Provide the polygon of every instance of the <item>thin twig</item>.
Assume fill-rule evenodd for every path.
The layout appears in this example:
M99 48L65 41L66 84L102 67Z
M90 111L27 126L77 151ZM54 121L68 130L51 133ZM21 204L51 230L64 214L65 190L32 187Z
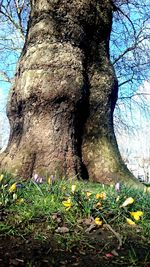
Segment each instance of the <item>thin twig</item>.
M122 246L122 239L119 233L118 233L108 224L104 224L103 226L107 228L107 229L111 231L118 240L119 241L119 245L118 245L117 249L120 249Z

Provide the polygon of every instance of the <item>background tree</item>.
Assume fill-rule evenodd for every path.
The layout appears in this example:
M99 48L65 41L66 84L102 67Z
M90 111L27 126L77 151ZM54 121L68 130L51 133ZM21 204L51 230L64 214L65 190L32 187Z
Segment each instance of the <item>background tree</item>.
M0 111L1 125L0 129L1 133L1 141L0 145L2 145L3 149L6 148L8 138L9 134L9 129L8 122L6 116L6 103L5 105L7 95L10 87L13 80L14 74L16 67L16 62L17 62L24 44L28 18L30 6L28 1L20 0L1 0L0 3Z
M40 158L47 154L44 150L44 146L43 142L48 141L47 145L50 149L45 165L51 172L62 169L62 174L85 176L85 168L83 168L81 153L81 138L83 130L82 125L85 121L87 115L86 131L84 131L82 149L83 147L83 160L88 169L90 176L95 180L102 180L110 182L115 176L117 180L122 176L129 176L133 178L124 165L119 154L113 130L113 122L112 117L117 95L117 83L114 72L109 60L109 38L111 29L112 17L111 12L113 7L108 0L98 5L88 2L79 4L78 1L73 1L73 4L66 4L66 6L49 5L45 2L43 8L41 2L37 1L32 7L32 11L29 26L28 38L21 57L19 71L25 73L24 63L29 63L26 58L27 54L33 58L30 54L31 44L35 36L35 46L39 44L44 38L56 41L59 45L64 42L68 44L67 51L72 47L71 55L74 50L74 60L78 58L78 62L81 68L78 67L79 74L76 72L72 77L78 78L78 82L73 85L80 88L77 94L79 98L71 99L70 94L65 94L64 89L58 97L56 92L55 98L50 99L52 111L61 109L58 115L53 114L54 119L59 122L56 128L58 130L48 128L44 131L48 134L55 136L54 140L50 140L45 137L45 141L39 139L43 147L38 152L35 144L33 151L26 152L23 147L27 148L25 143L29 141L25 136L30 133L25 133L24 129L30 127L29 120L26 115L26 121L23 117L27 110L27 102L29 104L29 100L33 100L34 104L41 104L37 100L38 94L30 94L26 97L23 91L19 91L19 87L23 81L29 86L26 90L31 91L29 84L27 82L27 77L23 77L18 73L16 84L11 101L15 96L15 106L19 106L12 112L12 107L14 104L11 103L8 109L9 117L12 122L12 131L8 149L9 155L3 160L4 164L11 157L16 159L10 161L11 165L16 169L16 160L21 163L21 168L17 166L21 174L29 172L29 175L41 165L41 170L44 166L40 163ZM44 19L48 22L46 27L44 23L45 31L48 37L41 33L39 26L42 25ZM57 74L57 79L63 80L64 76L61 75L59 63L57 70L55 65L54 67ZM76 20L77 16L73 13L77 4L80 6L78 8L79 24ZM67 120L67 134L62 128L62 122ZM52 75L53 77L47 85L51 85L53 80L58 88L56 76ZM36 12L40 15L41 10L44 17L41 16L41 24L36 17ZM14 146L18 147L21 143L22 149L21 156L19 149L14 150ZM67 88L73 94L67 81L67 85L62 86L63 89ZM82 57L75 53L75 47L79 49ZM84 15L90 14L89 18L81 17L81 9ZM62 140L62 146L57 147L57 140ZM52 19L48 20L47 11L52 15ZM34 117L35 110L28 108ZM34 76L35 80L45 79ZM54 32L50 32L50 29L49 24ZM60 49L61 54L66 53ZM38 132L39 138L39 132L34 129L34 133ZM31 21L35 21L34 27ZM73 30L73 24L77 29ZM64 70L69 72L71 68ZM86 116L80 116L84 112ZM33 136L31 137L31 144L33 141ZM59 50L58 46L54 51ZM74 62L72 66L78 64ZM39 115L43 113L43 108ZM35 119L35 123L40 121ZM68 61L65 64L69 66ZM58 51L55 56L59 55ZM59 159L56 155L60 155ZM23 131L23 137L21 130ZM38 138L36 139L38 144Z
M142 2L138 0L134 1L114 1L116 6L116 11L114 14L114 21L111 36L110 48L111 59L116 71L117 77L119 81L119 96L116 107L115 112L115 124L116 128L122 135L122 131L124 128L132 131L136 129L135 119L134 124L129 122L130 115L134 120L134 114L139 110L144 119L145 116L150 117L150 102L148 98L150 95L149 90L143 87L148 87L148 84L150 84L150 74L149 70L150 62L150 19L149 15L150 9L150 4L147 0Z
M16 68L16 61L17 61L22 49L25 39L26 29L29 12L29 10L28 1L20 0L1 0L0 3L0 78L1 82L6 82L11 83L11 81L13 77L15 68Z

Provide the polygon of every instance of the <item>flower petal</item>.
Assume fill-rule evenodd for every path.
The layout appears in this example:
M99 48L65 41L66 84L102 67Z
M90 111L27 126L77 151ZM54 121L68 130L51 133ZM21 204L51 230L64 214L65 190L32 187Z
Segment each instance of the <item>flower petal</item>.
M102 219L101 221L99 217L96 217L94 220L95 224L101 226L103 224Z
M0 182L3 180L4 176L2 173L0 176Z
M107 253L104 255L108 258L113 258L115 256L111 253Z
M136 225L136 223L135 222L128 218L126 218L127 223L130 225Z
M24 203L24 199L22 198L18 199L17 199L16 203L19 204L20 204Z
M130 212L131 216L137 221L141 219L141 217L143 214L143 212L141 211L137 211L135 212Z
M9 189L10 194L11 193L15 191L17 187L17 183L14 183L14 185L13 183Z
M115 190L116 192L120 192L120 183L118 181L115 185Z
M68 197L68 200L62 202L63 205L67 208L71 208L72 206L71 198L70 200Z
M124 207L128 206L128 205L133 203L134 201L135 200L131 197L130 197L126 199L120 207Z
M74 193L76 189L76 185L75 184L71 186L71 191L74 195Z
M103 203L99 202L95 204L94 207L95 208L102 209L102 204Z
M87 198L89 198L92 194L92 193L88 191L85 193Z
M105 199L106 197L106 193L104 192L100 193L97 193L96 195L96 199Z
M49 185L53 184L52 183L52 181L50 177L47 179L48 186Z

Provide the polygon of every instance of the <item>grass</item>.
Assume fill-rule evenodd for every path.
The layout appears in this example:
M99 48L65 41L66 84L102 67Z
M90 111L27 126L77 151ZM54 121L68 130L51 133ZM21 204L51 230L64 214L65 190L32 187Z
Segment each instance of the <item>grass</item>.
M4 173L0 179L0 213L1 217L0 226L0 236L21 236L24 238L31 234L35 240L45 241L52 235L61 248L70 251L74 246L89 247L93 247L93 241L89 238L90 234L100 230L105 231L109 229L114 237L118 239L121 237L121 242L125 243L131 236L137 239L138 244L145 243L150 244L150 194L139 190L130 188L122 185L116 192L115 186L109 186L87 182L77 181L67 181L64 179L57 181L48 177L43 180L39 184L37 179L33 179L27 182L21 182L15 183L10 174ZM130 263L137 263L138 260L133 247L129 252ZM136 212L141 211L140 217L133 216L131 212ZM120 237L117 237L118 233Z

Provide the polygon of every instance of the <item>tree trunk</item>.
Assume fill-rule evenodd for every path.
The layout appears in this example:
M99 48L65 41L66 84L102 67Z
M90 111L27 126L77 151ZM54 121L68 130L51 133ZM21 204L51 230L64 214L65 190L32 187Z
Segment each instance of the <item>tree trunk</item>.
M112 23L112 17L113 9L110 0L99 1L95 0L32 0L31 12L26 40L18 65L15 78L14 85L11 91L7 107L7 112L11 128L11 132L8 147L6 151L2 156L1 167L6 168L23 177L31 177L33 173L45 174L45 173L72 178L74 176L85 178L89 175L90 179L101 182L109 183L118 179L124 175L129 178L134 179L125 166L120 156L115 137L113 127L113 111L116 103L118 90L117 80L109 59L109 41Z

